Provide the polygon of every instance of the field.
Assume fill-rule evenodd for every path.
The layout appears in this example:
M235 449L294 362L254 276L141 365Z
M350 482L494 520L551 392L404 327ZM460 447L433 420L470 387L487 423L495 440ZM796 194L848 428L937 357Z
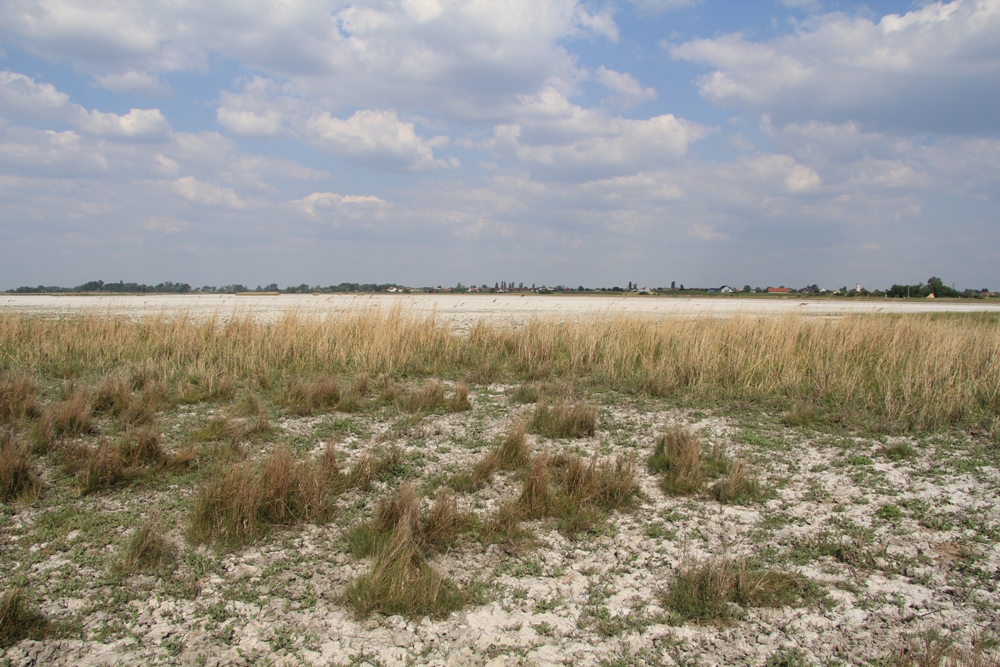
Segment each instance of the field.
M232 310L214 316L0 310L0 665L606 665L996 665L1000 604L1000 318L995 313L849 314L836 317L730 312L723 318L601 311L584 317L451 318L414 309L355 306L326 317L295 308L260 316Z

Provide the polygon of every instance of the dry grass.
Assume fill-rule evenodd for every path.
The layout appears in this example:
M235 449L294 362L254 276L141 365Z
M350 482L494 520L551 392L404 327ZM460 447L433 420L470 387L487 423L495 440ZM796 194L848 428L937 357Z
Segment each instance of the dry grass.
M419 499L412 483L401 484L395 496L379 502L370 522L357 526L346 539L357 557L373 557L372 569L349 585L344 597L361 618L374 611L416 617L427 615L443 617L466 602L470 598L432 568L426 558L427 548L444 548L451 544L460 532L471 524L458 510L454 498L447 494L441 495L430 510L421 516Z
M899 649L877 664L881 667L1000 667L1000 656L986 654L981 637L974 637L971 650L959 647L950 639L943 638L937 632L930 632L920 640L911 640L908 645Z
M341 400L341 392L338 380L334 377L327 375L322 375L307 381L297 378L292 379L287 383L281 403L293 414L300 416L312 415L316 412L333 410Z
M7 648L26 638L41 639L44 635L49 625L46 619L29 605L23 593L20 588L11 588L5 592L0 602L0 648Z
M687 495L699 493L706 481L701 462L701 453L702 445L699 437L689 430L681 428L675 428L660 436L655 443L653 453L648 462L649 470L655 474L662 474L661 485L665 492L671 495Z
M319 521L327 518L330 508L330 495L337 487L337 479L333 478L327 453L318 461L294 459L288 447L281 446L262 461L249 461L219 469L196 494L189 535L194 543L213 542L223 547L235 547L262 537L275 525L288 525L301 521Z
M762 494L762 490L752 471L743 461L733 461L727 457L721 447L716 446L706 453L699 437L687 429L675 428L660 436L655 443L653 452L648 461L650 471L661 476L661 488L669 495L695 495L703 492L708 481L716 480L708 489L709 496L722 503L743 504L759 499Z
M467 384L463 382L457 382L452 393L448 400L448 409L452 412L463 412L471 410L472 406L469 397L469 388Z
M184 400L216 400L237 388L270 377L311 377L333 371L351 376L554 378L590 382L621 391L645 391L659 395L789 404L806 400L828 418L903 430L939 428L954 425L992 426L1000 405L1000 320L985 317L861 316L821 319L806 316L648 319L623 316L592 320L536 320L519 327L480 320L467 335L456 335L447 324L395 310L363 309L321 321L292 313L275 323L261 323L248 316L222 321L183 317L149 317L138 321L100 314L53 318L6 312L0 315L0 355L12 371L51 377L98 375L106 368L141 368L141 378L133 374L133 387L159 379L176 386Z
M513 471L527 466L530 458L530 452L526 437L526 424L522 421L518 421L510 428L507 433L474 467L471 474L466 473L456 476L452 482L452 487L459 491L467 492L479 487L490 480L495 473L500 470Z
M0 437L0 502L6 503L21 499L29 499L35 497L40 489L40 483L31 463L30 450L26 444L19 441L13 431L6 431Z
M687 563L682 565L663 597L664 606L680 621L711 622L723 623L733 620L740 610L752 607L778 607L797 604L814 591L804 577L795 573L767 569L750 560L720 558L701 563Z
M537 405L529 426L531 431L549 438L576 438L595 435L596 429L596 420L597 410L595 406L579 403L574 404L567 401L560 401L552 405L544 401L540 401Z
M443 384L435 380L431 380L418 387L411 389L400 396L398 402L401 410L412 413L433 411L445 405L445 388Z
M140 572L149 573L161 572L171 567L176 559L176 548L161 535L161 529L155 521L149 521L140 526L131 536L115 566L116 570L122 574L133 575Z
M39 388L33 378L23 373L11 373L0 376L0 425L16 422L35 417L39 414L38 401Z

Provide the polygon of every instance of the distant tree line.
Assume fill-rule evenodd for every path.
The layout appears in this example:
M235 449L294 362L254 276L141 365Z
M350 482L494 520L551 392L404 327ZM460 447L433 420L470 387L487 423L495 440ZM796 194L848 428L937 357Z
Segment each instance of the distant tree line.
M196 289L185 283L164 282L154 285L120 281L116 282L90 281L74 287L48 286L24 286L6 291L12 293L201 293L213 294L260 293L366 293L419 291L424 292L534 292L543 294L573 292L639 292L638 284L629 281L627 289L619 286L586 288L581 285L576 288L560 285L554 287L527 285L523 282L499 281L492 287L487 285L467 287L460 282L453 288L439 286L411 288L392 283L377 284L369 283L343 283L327 286L301 284L280 288L277 283L251 288L241 284L230 284L217 287L208 285ZM814 284L799 288L789 288L789 293L804 294L836 294L850 296L875 296L893 298L925 298L929 296L957 298L981 298L996 295L986 288L958 290L944 284L943 280L935 276L930 278L925 284L894 284L887 290L869 290L859 286L855 288L823 289ZM657 292L677 291L714 293L719 292L766 293L766 288L746 286L741 289L726 287L701 287L689 288L672 281L670 287L657 287L648 291Z

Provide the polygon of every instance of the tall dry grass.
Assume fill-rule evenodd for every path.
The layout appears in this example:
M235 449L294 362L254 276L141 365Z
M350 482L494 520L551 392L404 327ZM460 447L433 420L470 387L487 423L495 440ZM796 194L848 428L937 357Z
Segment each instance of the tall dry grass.
M144 376L166 379L182 395L225 396L234 385L259 386L274 378L313 377L323 373L375 377L464 377L478 381L569 378L625 391L640 391L658 395L746 401L808 402L837 417L871 419L900 428L932 428L961 424L991 427L1000 407L1000 319L989 317L884 316L870 315L823 319L802 316L652 319L625 316L563 322L536 319L520 327L481 320L466 334L455 333L448 324L400 311L371 309L321 320L292 313L271 324L245 316L226 321L162 316L136 320L101 314L54 318L14 313L0 313L0 370L61 379L103 375L119 368L143 368Z

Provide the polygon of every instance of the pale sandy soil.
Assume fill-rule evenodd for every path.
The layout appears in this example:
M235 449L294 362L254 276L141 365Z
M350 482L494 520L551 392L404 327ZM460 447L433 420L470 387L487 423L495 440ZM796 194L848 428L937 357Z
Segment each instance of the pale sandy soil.
M500 319L519 323L531 318L612 316L622 314L640 314L648 317L760 315L775 315L793 312L830 316L859 313L1000 312L1000 301L899 301L868 299L813 299L761 297L704 297L698 298L625 295L598 296L515 294L424 294L402 295L377 294L267 295L138 295L134 296L22 295L0 295L0 312L8 310L52 314L87 311L103 313L116 312L138 315L186 313L196 316L218 316L225 319L235 313L251 314L272 321L291 311L320 316L366 308L386 309L399 307L414 315L434 314L453 321L459 329L483 318Z

